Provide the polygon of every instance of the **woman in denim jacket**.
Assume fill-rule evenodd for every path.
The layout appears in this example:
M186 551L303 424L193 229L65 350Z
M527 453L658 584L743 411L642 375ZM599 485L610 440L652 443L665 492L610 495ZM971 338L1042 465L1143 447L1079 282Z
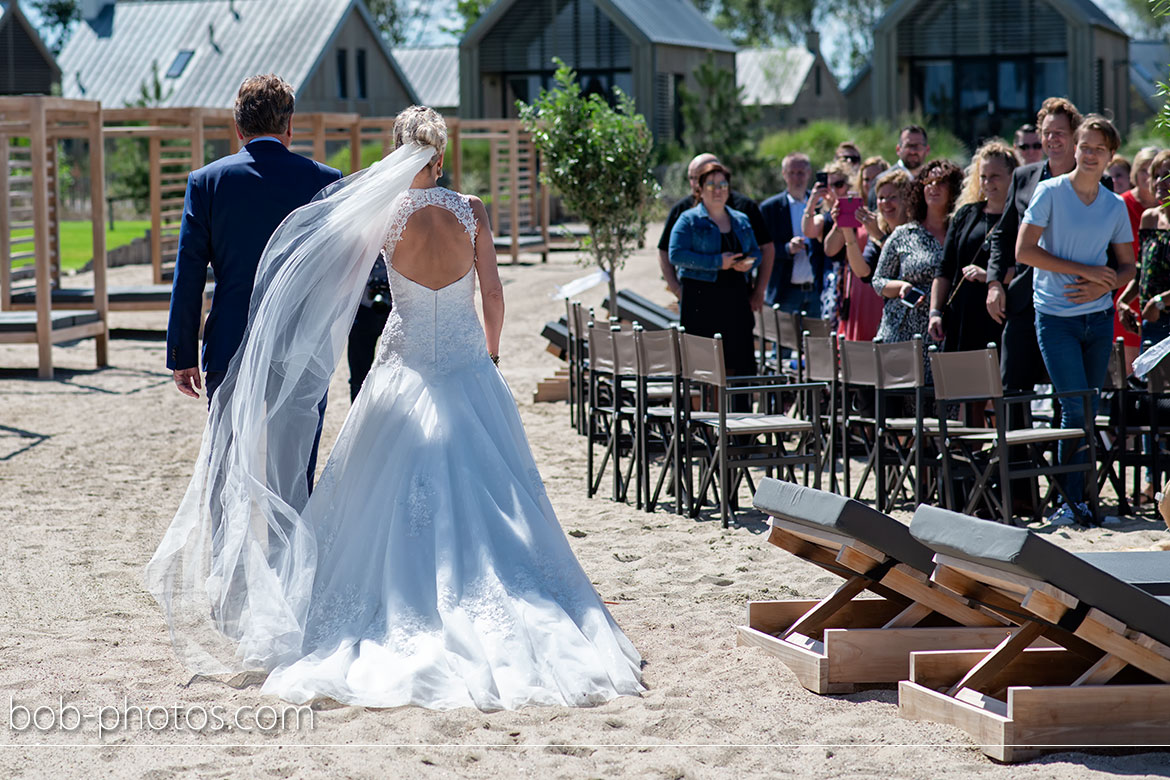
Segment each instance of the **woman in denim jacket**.
M708 337L721 333L724 344L725 365L729 375L753 375L756 371L753 334L754 319L750 302L754 284L749 273L761 263L762 255L746 214L727 207L730 189L730 171L716 161L700 168L695 196L697 205L682 214L672 230L669 246L669 260L677 268L681 285L680 320L687 333ZM766 277L761 276L761 283L766 284Z

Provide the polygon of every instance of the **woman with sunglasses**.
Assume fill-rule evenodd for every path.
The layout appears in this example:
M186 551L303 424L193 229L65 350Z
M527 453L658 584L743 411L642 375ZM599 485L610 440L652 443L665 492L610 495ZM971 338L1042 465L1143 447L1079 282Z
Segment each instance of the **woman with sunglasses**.
M723 338L725 366L729 375L751 375L756 373L753 330L754 322L751 300L754 284L766 284L769 269L762 269L755 283L749 273L761 263L762 254L746 215L727 206L730 188L731 171L714 161L699 169L694 195L696 205L681 215L671 232L669 255L670 262L677 268L681 285L680 322L688 333L708 337L721 334ZM738 396L737 401L749 402L748 396Z
M881 318L884 300L874 290L870 282L881 244L890 231L904 221L903 187L910 182L908 174L901 170L902 175L885 187L888 177L883 179L884 200L877 198L877 208L872 211L860 204L854 212L859 227L840 226L841 201L829 209L832 225L825 240L825 253L833 257L844 250L844 261L841 265L840 297L837 309L838 334L847 341L870 341L875 337ZM870 157L857 171L854 188L848 196L860 196L864 204L874 180L890 167L882 157Z

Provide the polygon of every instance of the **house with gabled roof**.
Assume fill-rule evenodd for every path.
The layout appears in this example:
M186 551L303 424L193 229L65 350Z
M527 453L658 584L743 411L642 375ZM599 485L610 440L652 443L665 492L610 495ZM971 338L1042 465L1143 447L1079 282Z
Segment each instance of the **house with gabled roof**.
M392 116L418 98L391 54L363 0L83 0L83 20L59 56L64 97L98 100L108 107L123 107L140 99L142 85L152 85L157 71L161 97L160 106L230 108L243 78L272 71L287 80L296 90L298 112L354 113L365 116Z
M768 128L801 126L817 119L843 119L847 112L844 98L831 71L819 51L819 35L809 34L806 46L742 49L736 55L736 81L746 105L756 106L760 110L759 125Z
M60 82L61 71L54 57L24 14L17 0L0 0L0 95L51 94L53 85Z
M634 98L637 110L644 115L657 140L677 139L681 132L678 89L709 56L717 66L734 72L736 47L688 0L496 0L459 43L460 115L467 118L508 118L517 116L516 101L536 100L542 88L552 88L555 69L551 59L556 55L577 71L586 92L611 96L615 85Z
M1068 96L1082 112L1109 112L1123 132L1130 125L1129 37L1093 0L986 0L958 2L951 0L895 0L875 26L872 62L845 90L852 118L863 121L876 117L894 121L909 113L926 116L972 144L995 134L1009 137L1020 124L1035 121L1036 112L1045 97Z

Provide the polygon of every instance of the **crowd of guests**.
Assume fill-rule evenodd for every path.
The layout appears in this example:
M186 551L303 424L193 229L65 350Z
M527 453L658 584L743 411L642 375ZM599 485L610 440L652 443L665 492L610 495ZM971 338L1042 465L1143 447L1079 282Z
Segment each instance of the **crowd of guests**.
M785 190L757 204L733 189L733 173L710 154L696 156L688 169L692 193L672 209L659 243L660 265L668 287L680 300L680 320L689 333L724 336L728 374L755 374L753 314L764 305L831 321L842 339L896 342L920 337L944 351L1000 347L1002 383L1007 391L1031 391L1037 384L1050 384L1056 392L1102 388L1114 339L1123 336L1130 364L1143 345L1170 336L1170 152L1144 148L1130 161L1118 155L1122 140L1110 120L1098 115L1083 116L1067 98L1048 98L1035 122L1018 128L1011 143L995 138L978 147L965 171L947 159L931 159L928 131L914 124L900 129L892 165L880 156L865 157L855 143L841 143L831 161L815 174L809 156L796 152L781 161ZM1067 501L1054 520L1087 522L1082 479L1072 473L1063 481ZM1094 412L1075 397L1060 402L1060 425L1075 428ZM1086 445L1074 441L1061 444L1060 461L1070 464L1086 457ZM982 409L971 409L972 423L983 423Z

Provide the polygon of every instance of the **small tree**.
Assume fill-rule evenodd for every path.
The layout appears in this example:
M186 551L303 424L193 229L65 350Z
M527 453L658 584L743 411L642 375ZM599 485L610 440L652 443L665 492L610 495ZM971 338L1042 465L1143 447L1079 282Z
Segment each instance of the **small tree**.
M759 107L744 104L744 89L737 85L734 72L718 66L710 56L693 71L695 90L680 85L679 90L683 123L683 145L694 153L710 152L735 171L753 162L757 132L753 126L759 118Z
M611 312L616 308L616 273L641 238L659 188L652 172L653 139L643 116L635 112L633 99L615 87L616 107L611 107L601 95L582 96L576 73L557 57L554 90L542 90L538 99L531 105L518 101L521 118L543 158L542 182L555 188L563 198L566 209L582 217L590 232L580 245L608 276Z

